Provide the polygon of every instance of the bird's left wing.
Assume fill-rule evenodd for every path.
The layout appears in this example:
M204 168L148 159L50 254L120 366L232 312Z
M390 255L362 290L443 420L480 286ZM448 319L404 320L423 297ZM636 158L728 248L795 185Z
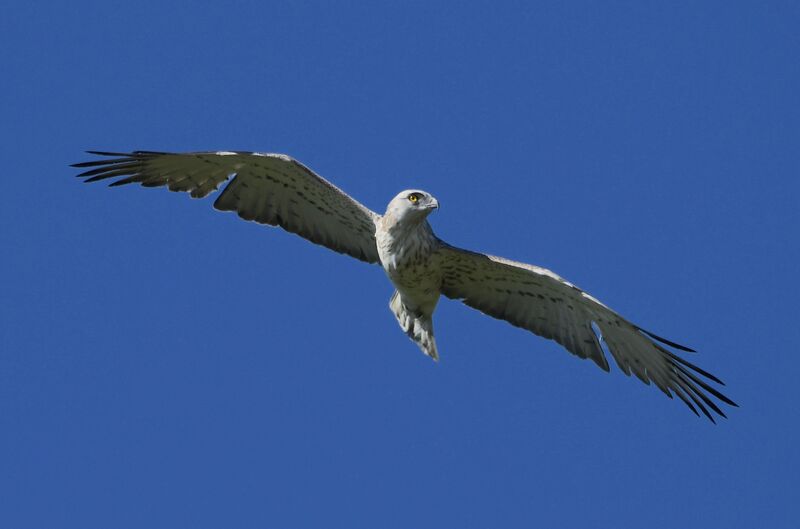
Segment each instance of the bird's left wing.
M280 226L313 242L370 263L377 263L379 259L375 239L375 221L379 216L297 161L285 155L244 152L215 152L169 153L146 151L128 153L88 152L109 158L74 164L73 167L92 168L77 176L86 178L86 183L116 177L111 186L136 183L146 187L165 186L172 191L188 192L192 197L202 198L217 190L219 186L233 176L213 205L216 209L237 212L241 218L273 226Z
M671 398L674 392L697 415L695 406L713 421L709 408L720 415L725 416L709 395L731 405L736 405L702 378L721 384L720 380L668 350L661 343L687 352L692 350L659 337L634 325L587 293L546 269L493 256L462 250L442 243L439 253L443 269L442 292L447 297L460 300L479 311L555 341L577 356L591 359L604 370L610 370L600 340L605 342L620 369L627 375L632 373L648 385L652 382Z

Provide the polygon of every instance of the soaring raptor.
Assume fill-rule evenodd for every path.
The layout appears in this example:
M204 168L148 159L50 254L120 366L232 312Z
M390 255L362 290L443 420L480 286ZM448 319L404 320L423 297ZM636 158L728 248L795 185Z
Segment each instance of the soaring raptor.
M230 179L214 203L215 209L236 212L241 218L280 227L330 249L382 267L395 289L388 305L404 332L432 359L438 360L432 317L440 295L456 299L488 315L553 340L580 358L589 358L605 371L609 370L603 343L625 375L633 374L648 386L651 381L670 398L675 394L698 416L698 409L713 422L711 411L726 417L711 396L731 406L737 405L708 383L722 381L667 349L666 345L688 353L693 350L660 337L633 324L590 295L547 269L457 248L437 238L426 218L438 205L438 200L423 190L404 190L390 201L383 216L373 212L299 162L283 154L240 152L210 152L170 153L146 151L123 153L88 151L103 158L73 165L87 170L79 175L88 183L116 177L111 186L138 183L146 187L166 186L169 190L187 192L194 198L204 198Z

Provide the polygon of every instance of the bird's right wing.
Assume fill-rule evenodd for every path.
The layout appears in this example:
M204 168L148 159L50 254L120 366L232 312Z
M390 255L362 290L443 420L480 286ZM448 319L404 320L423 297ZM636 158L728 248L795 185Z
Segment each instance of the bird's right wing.
M648 385L652 382L671 398L673 392L697 414L692 402L713 422L707 407L724 417L724 412L709 398L709 394L730 405L737 405L700 377L722 384L719 379L666 349L663 344L685 351L692 350L659 337L631 323L587 293L546 269L493 256L462 250L443 243L439 250L443 271L442 293L486 314L555 341L577 356L591 359L604 370L610 370L600 342L604 341L620 369L628 376L632 373ZM593 326L599 329L599 339Z
M109 158L74 164L74 167L92 168L77 176L86 178L86 183L116 177L111 186L138 183L146 187L165 186L172 191L189 192L193 198L202 198L217 190L219 186L233 177L213 204L216 209L237 212L241 218L282 228L335 251L349 255L369 263L379 262L375 236L375 222L379 216L297 161L285 155L244 152L214 152L168 153L145 151L136 151L129 153L89 152Z

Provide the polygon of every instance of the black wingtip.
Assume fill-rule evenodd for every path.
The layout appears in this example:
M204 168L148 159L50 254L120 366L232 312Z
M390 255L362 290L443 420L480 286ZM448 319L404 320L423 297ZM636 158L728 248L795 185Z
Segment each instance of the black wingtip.
M713 416L706 408L696 401L702 412L713 424L716 424L716 421Z
M685 352L696 353L696 350L680 344L671 341L657 335L640 327L636 327L636 329L651 338L667 345Z
M98 159L87 161L70 164L69 166L75 168L98 167L102 166L103 167L111 165L116 163L130 161L132 160L132 153L121 153L101 151L84 151L88 154L110 157L113 156L117 159ZM85 175L77 175L81 177Z
M94 155L103 156L120 156L129 157L132 153L117 152L101 151L87 150L86 153Z
M710 391L714 396L726 404L735 407L739 408L739 405L723 394L717 391Z
M668 351L666 352L672 359L681 364L697 372L716 383L725 386L725 383L715 376L692 363Z

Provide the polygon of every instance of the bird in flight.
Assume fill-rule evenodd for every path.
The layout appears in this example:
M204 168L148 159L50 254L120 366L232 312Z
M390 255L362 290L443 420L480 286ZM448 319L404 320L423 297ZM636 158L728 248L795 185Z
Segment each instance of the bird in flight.
M626 376L632 373L648 386L651 382L670 398L675 394L698 416L698 410L714 422L711 412L726 417L712 397L731 406L738 406L709 383L723 384L719 379L671 351L666 346L686 352L695 351L638 327L587 293L545 268L454 247L436 237L427 219L439 206L437 199L425 191L412 189L400 192L389 203L383 216L372 211L294 159L282 154L226 151L178 153L139 151L127 153L87 151L102 158L72 165L89 169L79 174L87 183L114 178L110 186L138 183L146 187L164 187L202 199L228 182L213 204L217 210L236 212L243 219L281 228L333 250L382 267L395 290L388 304L403 331L434 361L439 357L434 335L433 314L441 295L458 300L475 309L556 342L578 357L590 359L605 371L610 371L603 344Z

